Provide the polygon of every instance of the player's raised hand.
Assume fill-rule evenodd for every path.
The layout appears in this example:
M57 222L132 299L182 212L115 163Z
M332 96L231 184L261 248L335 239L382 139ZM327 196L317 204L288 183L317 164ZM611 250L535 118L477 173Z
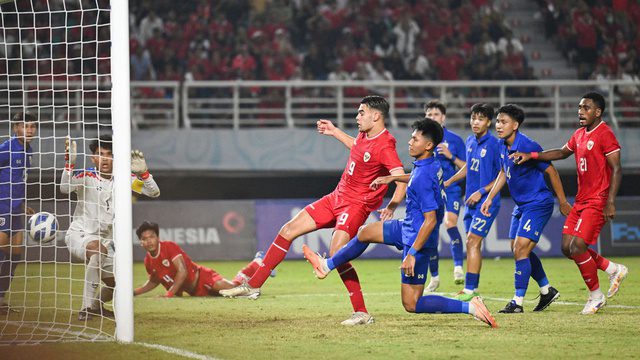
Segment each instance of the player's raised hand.
M65 140L65 160L69 166L74 166L77 158L77 145L76 141L72 140L68 137Z
M370 185L369 184L370 189L375 190L384 185L387 185L393 181L394 181L394 177L392 176L384 176L376 178Z
M438 145L436 151L440 154L444 156L446 158L450 160L454 157L446 145L442 143L441 143L439 144Z
M491 214L489 211L490 208L492 204L492 199L488 198L482 203L481 209L481 213L485 216L490 218Z
M514 154L509 155L509 158L513 160L514 164L519 165L524 163L532 158L530 153L516 152L512 153Z
M479 202L482 196L482 195L479 191L475 191L466 201L466 204L473 206Z
M139 177L143 177L144 174L148 174L148 169L144 155L141 151L137 150L133 150L131 154L131 169L132 173Z
M414 277L415 258L412 254L407 254L403 260L403 261L400 267L401 271L408 277Z
M317 121L317 132L324 135L333 136L336 128L331 121L325 119L321 119Z
M603 214L604 216L604 220L607 221L611 220L615 218L616 209L614 203L608 201L604 209Z
M562 215L566 216L571 212L572 208L572 206L567 202L563 202L565 203L560 204L560 211Z

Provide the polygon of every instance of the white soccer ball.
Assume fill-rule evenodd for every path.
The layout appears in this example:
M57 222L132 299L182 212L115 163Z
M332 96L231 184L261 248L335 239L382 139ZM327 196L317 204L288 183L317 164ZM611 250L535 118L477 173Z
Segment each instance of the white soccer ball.
M33 240L42 243L47 243L55 239L56 233L58 229L58 222L56 218L53 214L46 212L40 212L31 216L28 222L28 231L30 235Z

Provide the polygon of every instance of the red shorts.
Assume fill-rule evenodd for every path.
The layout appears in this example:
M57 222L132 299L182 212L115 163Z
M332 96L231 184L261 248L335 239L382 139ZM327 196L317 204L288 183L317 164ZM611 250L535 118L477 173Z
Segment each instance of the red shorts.
M209 296L210 292L213 288L215 283L223 279L223 276L222 276L213 270L205 267L200 267L198 283L192 296Z
M342 230L348 233L351 238L355 237L359 229L366 221L370 213L366 205L357 203L341 201L335 193L331 193L313 203L306 206L305 209L314 220L318 229L332 227L336 230Z
M596 244L601 230L605 222L603 211L606 204L599 202L593 202L589 203L575 203L564 224L562 233L582 238L587 244L592 245Z

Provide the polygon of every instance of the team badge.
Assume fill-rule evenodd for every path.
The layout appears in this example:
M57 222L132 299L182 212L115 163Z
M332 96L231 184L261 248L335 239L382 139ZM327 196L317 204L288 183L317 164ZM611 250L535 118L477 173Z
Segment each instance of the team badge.
M364 162L368 162L370 160L371 156L369 152L365 152L363 158Z
M593 140L589 140L587 143L587 149L590 150L592 149L594 145L594 141Z
M5 224L5 219L4 217L0 217L0 226L4 226Z
M168 259L164 259L162 262L163 266L168 267L170 267L170 263Z
M486 148L482 148L484 149L481 149L480 155L481 157L485 157L487 150L486 152Z

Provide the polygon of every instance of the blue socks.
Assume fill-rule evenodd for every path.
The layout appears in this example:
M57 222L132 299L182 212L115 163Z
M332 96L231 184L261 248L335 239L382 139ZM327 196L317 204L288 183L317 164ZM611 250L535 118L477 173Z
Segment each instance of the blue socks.
M467 272L465 278L465 290L469 291L474 292L477 287L478 289L479 283L480 274L473 273Z
M526 293L528 286L529 278L531 275L532 267L529 258L524 259L515 261L515 272L514 276L515 280L515 296L519 297L523 297Z
M531 276L538 284L540 288L549 284L549 282L547 278L541 262L537 255L532 251L529 256L530 263L531 267Z
M436 248L427 248L427 254L429 257L429 269L432 277L437 277L439 274L439 258L438 249Z
M332 270L354 259L359 257L366 249L369 245L369 243L364 243L359 241L357 236L356 236L330 258L327 261L327 265L331 271Z
M454 266L462 266L464 258L463 255L463 250L462 239L457 227L447 228L447 232L450 237L451 251L453 259Z
M469 303L436 295L427 295L419 298L416 304L415 313L469 313Z

